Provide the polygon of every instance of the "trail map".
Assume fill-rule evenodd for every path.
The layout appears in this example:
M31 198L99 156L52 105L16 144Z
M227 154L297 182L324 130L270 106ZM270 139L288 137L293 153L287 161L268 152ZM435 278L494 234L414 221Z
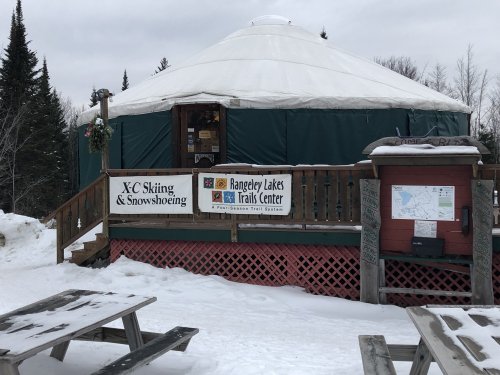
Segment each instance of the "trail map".
M454 221L454 209L455 193L454 186L424 186L402 185L392 185L392 219L430 220Z

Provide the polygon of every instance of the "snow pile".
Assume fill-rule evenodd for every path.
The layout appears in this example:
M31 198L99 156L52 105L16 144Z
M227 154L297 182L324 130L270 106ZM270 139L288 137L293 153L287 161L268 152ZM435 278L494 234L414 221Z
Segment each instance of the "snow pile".
M194 337L186 352L170 352L134 373L138 374L247 375L274 374L278 375L363 374L357 336L361 334L384 334L389 343L418 344L419 335L403 309L392 306L370 305L329 297L311 295L296 287L264 287L230 282L220 277L193 275L181 269L161 269L122 258L105 269L82 268L68 263L56 265L55 230L46 228L35 219L0 212L0 231L6 236L6 245L0 248L0 315L67 289L87 289L158 297L157 301L139 310L138 317L142 330L164 332L178 325L199 328L201 332ZM20 368L22 375L39 375L88 374L109 363L128 351L124 345L75 341L70 344L64 363L49 357L50 350L24 361ZM408 374L411 363L395 363L399 372ZM441 374L433 363L430 374ZM115 321L112 326L121 327L121 321Z

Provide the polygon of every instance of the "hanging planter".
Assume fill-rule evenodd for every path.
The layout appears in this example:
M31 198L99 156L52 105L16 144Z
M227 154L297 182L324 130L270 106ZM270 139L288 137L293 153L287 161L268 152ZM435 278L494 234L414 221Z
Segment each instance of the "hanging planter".
M101 152L104 148L107 143L111 138L113 130L109 125L105 125L103 120L100 116L96 115L93 120L90 121L85 132L85 137L89 138L89 152L94 153Z

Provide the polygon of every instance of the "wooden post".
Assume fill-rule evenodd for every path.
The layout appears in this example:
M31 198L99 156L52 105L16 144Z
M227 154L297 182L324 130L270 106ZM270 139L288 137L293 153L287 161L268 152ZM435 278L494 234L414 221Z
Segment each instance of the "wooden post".
M56 260L57 264L62 263L64 260L64 250L62 246L63 246L63 210L58 210L56 216L57 227L56 236Z
M493 305L494 301L492 279L492 237L493 215L493 204L492 200L493 188L493 181L489 180L472 180L472 207L473 239L473 265L471 278L472 284L472 304L483 305Z
M380 210L380 180L368 179L360 179L361 207L361 222L362 226L361 237L360 268L360 298L361 302L379 304L379 235L381 223Z
M102 201L103 205L102 209L103 221L103 226L102 233L109 239L109 224L108 220L109 216L109 177L106 177L104 184ZM100 89L98 92L100 103L101 117L103 120L105 128L109 125L109 121L108 100L110 96L109 90L105 89ZM102 151L101 156L101 173L107 174L107 170L109 169L109 149L108 142L106 142Z

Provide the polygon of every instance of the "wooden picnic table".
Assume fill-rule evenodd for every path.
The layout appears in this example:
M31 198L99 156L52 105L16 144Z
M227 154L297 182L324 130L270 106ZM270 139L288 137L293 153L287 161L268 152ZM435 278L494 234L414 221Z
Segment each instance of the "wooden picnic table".
M444 375L500 375L500 306L460 306L452 305L446 306L432 305L425 307L407 307L406 311L420 334L420 340L418 345L403 345L397 344L387 345L384 336L378 335L363 335L359 337L360 346L365 374L396 374L392 361L412 361L411 375L427 375L431 361L435 361Z
M407 311L414 324L421 336L417 352L428 353L419 360L422 370L417 374L426 374L431 360L435 359L443 374L454 375L493 374L500 375L500 306L436 306L425 307L408 307ZM417 366L415 358L413 368Z
M0 316L0 375L19 375L18 367L24 360L44 350L53 347L50 356L62 361L65 355L71 340L97 341L128 344L132 353L123 357L129 366L126 370L122 363L120 369L112 372L105 368L98 373L124 374L171 349L184 350L191 337L199 331L194 328L178 327L164 334L149 332L141 332L136 314L137 310L156 301L156 297L149 297L126 294L85 290L68 290ZM121 318L125 329L109 328L103 325ZM133 353L133 362L130 358Z

